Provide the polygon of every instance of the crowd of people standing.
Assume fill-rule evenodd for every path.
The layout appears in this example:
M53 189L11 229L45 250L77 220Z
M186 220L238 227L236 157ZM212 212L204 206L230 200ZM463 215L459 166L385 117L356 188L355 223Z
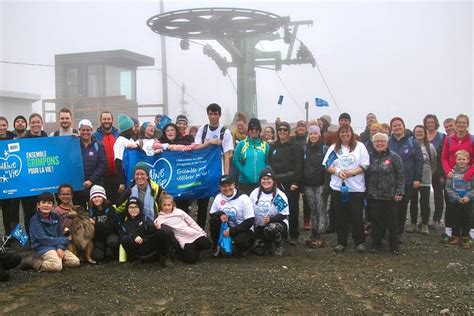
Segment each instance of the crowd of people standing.
M335 232L338 239L333 251L342 252L347 248L350 232L356 252L379 252L387 230L390 252L398 256L403 233L419 231L424 234L441 227L444 212L444 226L452 230L447 244L470 248L471 215L474 192L474 139L468 131L469 117L463 114L444 120L445 134L439 131L440 124L435 114L426 115L422 123L409 130L401 117L393 117L388 124L380 123L372 112L366 116L366 129L358 136L351 126L351 115L343 112L339 117L337 130L330 130L332 118L326 114L311 122L298 121L293 134L290 124L277 118L274 125L263 128L259 120L240 113L236 116L236 129L232 131L220 122L222 108L213 102L207 108L208 123L196 128L190 128L188 118L182 114L162 128L157 128L162 115L157 115L154 122L140 122L126 115L119 114L115 128L113 114L105 110L99 117L100 126L94 132L93 123L86 119L80 120L76 130L72 125L72 112L65 107L58 112L60 128L49 136L74 135L80 139L84 176L83 189L74 192L68 183L59 187L56 200L50 192L31 197L0 200L4 226L7 236L19 221L20 203L24 211L25 227L31 238L31 246L36 255L23 261L28 265L42 271L59 271L63 265L78 266L78 261L67 249L68 213L72 205L83 206L95 228L93 261L116 258L121 244L130 258L145 260L158 257L163 265L169 264L169 257L177 251L185 262L195 263L201 251L211 248L214 257L225 255L219 247L220 229L223 222L229 227L222 235L232 238L236 254L245 255L251 250L260 255L268 254L283 255L283 241L293 246L300 243L299 217L302 200L304 230L312 231L305 243L310 248L325 247L325 235ZM125 149L143 150L148 156L158 155L165 150L182 151L196 150L208 146L220 146L222 157L222 176L219 182L220 192L209 206L210 198L197 199L197 215L195 220L189 214L192 201L172 197L151 178L148 164L139 163L134 167L133 184L126 186L122 160ZM45 137L42 116L34 112L28 119L20 115L14 119L11 132L6 118L0 116L0 140ZM431 220L430 197L432 187L435 208ZM42 242L44 233L54 239L46 247ZM366 236L371 236L370 245L366 245ZM209 225L210 239L206 232L207 221ZM409 205L410 223L406 225Z

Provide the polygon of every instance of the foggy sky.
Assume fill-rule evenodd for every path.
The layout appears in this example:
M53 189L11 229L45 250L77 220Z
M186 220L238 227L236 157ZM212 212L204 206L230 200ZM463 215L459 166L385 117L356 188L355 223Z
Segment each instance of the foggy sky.
M364 128L366 112L374 112L382 122L388 122L392 116L402 116L410 128L421 121L425 113L435 113L441 119L461 113L473 114L473 21L473 6L471 1L336 1L299 2L291 1L225 1L213 2L191 1L167 1L165 11L199 7L228 6L264 10L296 20L313 20L313 27L300 26L298 36L313 53L336 99L338 108L330 96L317 70L310 65L284 66L278 74L296 100L296 105L274 71L257 69L257 87L259 118L273 121L277 115L291 122L305 118L304 101L311 101L310 119L329 113L335 123L340 112L350 112L357 132ZM54 54L106 50L125 49L156 58L156 68L161 68L159 36L151 31L145 24L146 20L159 12L159 1L12 1L2 0L1 5L1 60L54 65ZM210 58L202 54L202 46L192 44L187 52L179 49L179 39L167 38L168 73L180 84L185 83L189 94L195 99L186 96L188 116L192 124L197 125L206 122L205 107L215 101L223 106L225 119L229 122L236 109L236 94L229 78L224 76ZM54 67L11 65L1 63L0 90L40 93L43 99L54 98ZM154 69L137 73L137 93L139 104L161 103L161 73ZM182 111L179 106L180 90L171 80L169 86L170 117L174 118ZM264 50L280 49L286 55L287 45L262 42ZM331 107L322 109L314 107L314 97L326 99ZM277 106L278 95L285 95L284 105ZM236 69L230 69L230 76L236 85ZM219 43L199 41L219 49Z

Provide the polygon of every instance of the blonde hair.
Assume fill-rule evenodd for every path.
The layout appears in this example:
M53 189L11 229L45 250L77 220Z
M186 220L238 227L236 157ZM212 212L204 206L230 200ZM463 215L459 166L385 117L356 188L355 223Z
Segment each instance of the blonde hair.
M469 125L469 117L465 114L461 114L457 115L457 116L455 120L455 123L457 123L459 119L464 118L467 122L468 127Z
M469 159L470 157L470 153L466 150L462 149L457 151L456 150L455 157L457 158L459 156Z
M160 199L160 207L161 207L164 201L167 200L171 200L173 207L177 206L175 204L174 198L170 195L166 193L162 194L162 195Z

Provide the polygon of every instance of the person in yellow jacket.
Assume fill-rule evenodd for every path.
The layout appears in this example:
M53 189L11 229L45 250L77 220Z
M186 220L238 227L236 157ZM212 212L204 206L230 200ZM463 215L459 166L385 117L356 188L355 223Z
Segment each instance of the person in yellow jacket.
M126 204L130 196L138 197L143 206L142 213L152 221L157 217L159 210L159 201L164 192L163 188L159 186L156 182L150 179L149 175L150 169L149 165L143 162L136 163L134 170L134 181L132 185L124 191L116 203L116 209L119 214L126 214Z

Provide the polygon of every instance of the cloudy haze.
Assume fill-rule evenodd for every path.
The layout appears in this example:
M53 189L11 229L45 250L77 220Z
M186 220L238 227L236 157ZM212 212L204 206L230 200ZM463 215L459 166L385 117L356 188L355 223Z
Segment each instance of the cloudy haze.
M385 123L395 115L404 117L408 127L414 126L428 112L437 114L441 119L461 113L473 114L473 22L473 6L471 1L425 1L421 2L395 1L270 1L225 1L213 2L191 1L167 1L165 11L191 8L216 6L237 7L264 10L296 20L313 20L313 27L300 26L298 36L313 53L338 105L332 99L318 71L310 65L283 66L279 79L274 71L257 69L257 86L259 118L273 121L277 115L292 122L304 118L304 101L311 101L310 119L329 113L335 122L340 112L349 112L358 131L364 126L366 112L373 112ZM159 1L1 1L1 60L25 63L53 65L55 54L106 50L125 49L156 58L155 68L161 68L159 36L146 27L146 20L159 12ZM231 81L236 82L236 69L230 69L230 78L224 77L213 61L202 53L202 47L193 43L187 51L179 49L179 39L167 38L169 76L177 82L169 81L170 116L174 118L181 110L179 104L180 90L177 84L186 84L188 94L186 111L193 125L206 122L205 107L212 102L220 103L225 110L225 119L229 121L236 110L236 93ZM54 67L30 66L0 63L0 90L18 91L40 94L43 99L54 98ZM158 70L140 70L137 76L139 104L162 103L161 74ZM261 48L268 50L280 49L286 56L286 45L263 42ZM314 97L326 99L331 106L322 110L314 107ZM286 96L283 105L277 106L278 95ZM214 48L219 48L219 43L210 41ZM35 103L35 109L40 110L40 105Z

